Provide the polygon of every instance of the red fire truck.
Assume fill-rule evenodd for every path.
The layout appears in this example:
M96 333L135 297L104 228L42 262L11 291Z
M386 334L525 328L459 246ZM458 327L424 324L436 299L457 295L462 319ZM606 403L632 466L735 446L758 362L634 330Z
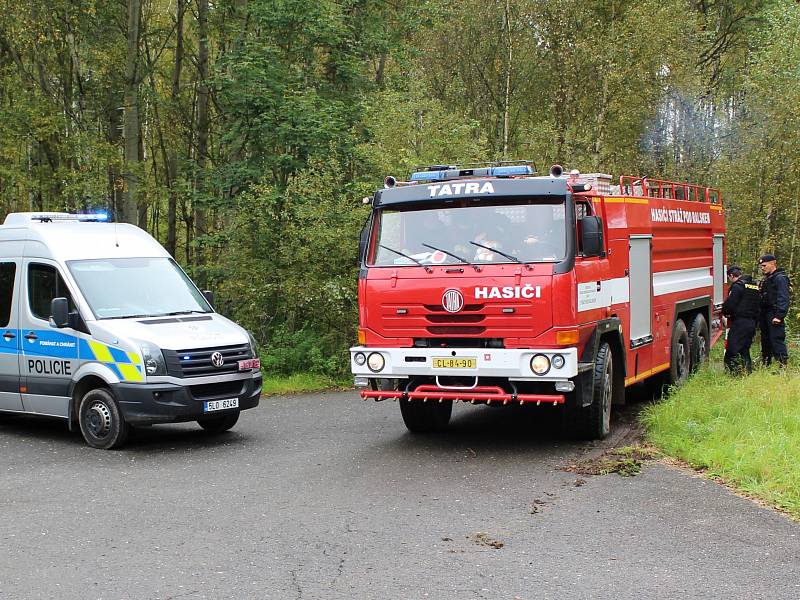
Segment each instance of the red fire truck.
M514 403L560 407L568 427L581 437L600 439L609 434L611 405L624 403L626 387L645 380L678 385L701 363L722 331L720 308L725 292L725 226L720 190L692 184L625 176L613 183L610 175L568 173L555 164L548 176L535 176L529 163L454 166L433 166L414 173L407 183L388 177L385 186L371 197L372 213L361 235L360 252L358 346L351 348L351 368L363 399L398 399L406 427L415 432L439 430L449 423L453 401L498 405Z

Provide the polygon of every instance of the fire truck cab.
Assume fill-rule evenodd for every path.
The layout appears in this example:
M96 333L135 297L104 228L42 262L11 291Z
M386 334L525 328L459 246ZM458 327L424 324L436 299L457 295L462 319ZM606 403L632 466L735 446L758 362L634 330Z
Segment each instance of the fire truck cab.
M529 163L457 167L435 166L414 173L408 183L391 179L371 197L372 213L361 235L359 289L359 344L351 349L351 368L363 399L398 399L406 426L414 432L439 430L449 423L453 400L485 404L531 404L561 407L566 425L581 437L600 439L609 434L611 405L624 403L626 387L645 379L679 385L705 358L722 330L720 313L725 281L725 231L721 195L716 189L690 184L624 176L613 186L609 175L569 173L554 165L549 176L535 176Z

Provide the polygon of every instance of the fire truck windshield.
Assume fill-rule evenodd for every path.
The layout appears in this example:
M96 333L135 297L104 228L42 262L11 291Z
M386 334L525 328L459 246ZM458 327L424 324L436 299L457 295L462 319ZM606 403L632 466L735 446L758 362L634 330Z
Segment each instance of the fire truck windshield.
M544 202L539 198L516 198L493 199L493 203L476 205L473 201L463 201L462 205L451 203L434 206L428 205L420 209L413 207L401 209L389 208L378 211L372 266L397 266L419 264L479 264L521 262L558 262L564 259L566 251L565 207L563 198L558 202Z

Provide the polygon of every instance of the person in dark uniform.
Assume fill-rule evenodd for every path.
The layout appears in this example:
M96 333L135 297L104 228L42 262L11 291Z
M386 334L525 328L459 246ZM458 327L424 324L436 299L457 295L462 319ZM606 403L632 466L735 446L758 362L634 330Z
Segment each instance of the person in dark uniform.
M762 353L762 360L765 365L769 365L774 357L782 365L786 365L788 358L788 352L785 340L785 318L788 312L789 304L789 278L783 269L778 267L776 257L772 254L765 254L759 260L759 265L764 276L760 283L761 295L761 307L760 322Z
M759 286L753 282L752 277L742 273L742 269L737 266L732 266L726 271L731 284L728 296L722 307L722 313L728 319L729 329L724 360L726 368L730 373L739 373L743 367L748 373L752 372L752 362L750 354L750 348L755 334L761 299Z

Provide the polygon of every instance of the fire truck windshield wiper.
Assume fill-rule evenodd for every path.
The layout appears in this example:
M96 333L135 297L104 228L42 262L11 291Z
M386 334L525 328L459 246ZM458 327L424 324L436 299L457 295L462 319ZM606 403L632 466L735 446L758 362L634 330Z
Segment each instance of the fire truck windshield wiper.
M428 274L434 270L431 267L422 263L422 262L415 258L400 251L393 249L382 244L379 244L380 247L385 249L400 256L404 257L412 261L418 265L423 267Z
M522 263L522 261L516 257L512 255L503 252L495 248L488 246L472 241L468 243L486 249L494 253L500 254L500 255L509 259L517 263Z
M464 264L467 264L474 268L476 271L480 271L480 267L478 265L471 263L465 259L455 254L443 249L434 246L426 243L422 243L421 245L430 249L441 252L449 256L458 260Z

